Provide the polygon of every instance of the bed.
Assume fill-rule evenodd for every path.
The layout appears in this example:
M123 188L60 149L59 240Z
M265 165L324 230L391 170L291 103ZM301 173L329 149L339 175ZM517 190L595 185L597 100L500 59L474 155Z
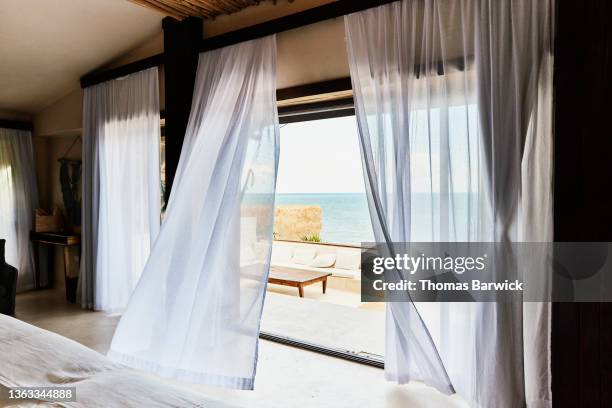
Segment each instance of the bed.
M229 408L229 405L170 383L152 375L134 370L113 362L97 352L69 339L4 315L0 315L0 406L17 406L21 407L38 406L103 408L116 407L180 407ZM37 400L19 401L8 399L8 387L49 387L51 386L76 387L76 402L52 403Z

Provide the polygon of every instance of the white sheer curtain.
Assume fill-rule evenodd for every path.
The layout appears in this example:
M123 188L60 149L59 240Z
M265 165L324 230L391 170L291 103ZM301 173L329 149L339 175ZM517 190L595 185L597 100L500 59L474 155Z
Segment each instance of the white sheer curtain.
M34 260L29 235L33 229L34 211L38 201L31 132L27 131L0 128L0 239L6 239L5 255L7 262L18 269L17 291L22 291L34 288Z
M347 16L345 20L349 58L370 211L377 242L442 241L548 241L552 239L551 136L552 1L530 0L461 0L405 0ZM385 364L386 378L403 382L413 379L423 380L444 392L456 390L474 406L490 407L547 406L551 404L548 368L549 309L547 305L528 306L492 303L414 304L407 299L402 303L388 303Z
M113 339L109 356L128 365L182 380L240 389L252 389L256 367L259 327L268 275L272 235L274 197L278 151L278 122L276 104L276 37L268 37L200 54L190 118L178 168L162 228L140 281L120 322Z
M161 189L160 182L160 117L157 67L87 88L84 97L84 144L85 190L83 238L84 238L81 286L82 296L93 296L84 300L84 306L105 311L116 311L124 309L141 274L160 226Z

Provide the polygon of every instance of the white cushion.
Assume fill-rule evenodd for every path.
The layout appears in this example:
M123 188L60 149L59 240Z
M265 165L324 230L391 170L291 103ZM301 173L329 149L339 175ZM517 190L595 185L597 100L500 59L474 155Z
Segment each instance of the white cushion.
M337 256L335 266L336 268L350 270L359 270L361 261L361 251L337 250Z
M321 253L316 255L316 256L313 260L309 265L313 267L326 268L332 267L334 264L336 260L336 258L335 254L321 254Z
M308 265L312 263L316 255L316 251L312 249L295 249L293 253L292 262L303 265Z
M288 263L273 263L272 265L276 267L284 267L301 270L310 271L314 271L328 273L332 273L332 276L347 278L360 279L360 270L352 270L340 269L333 267L329 268L325 268L315 267L307 265L301 265L294 263L290 262Z
M356 279L360 279L360 275L359 270L349 270L334 268L327 268L327 269L323 271L328 271L332 272L332 276L336 277L345 278Z
M273 245L272 254L272 261L275 263L285 263L290 262L293 255L293 247Z

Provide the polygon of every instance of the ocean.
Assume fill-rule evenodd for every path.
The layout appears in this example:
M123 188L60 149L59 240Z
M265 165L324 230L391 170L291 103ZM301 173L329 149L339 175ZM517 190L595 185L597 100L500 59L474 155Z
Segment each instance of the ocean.
M320 236L323 242L332 243L358 245L362 242L370 242L374 240L366 197L365 193L311 193L307 194L276 194L276 205L317 205L321 207L322 213L322 230Z
M334 193L320 194L276 194L276 204L320 205L322 212L322 224L321 238L323 242L332 243L358 245L363 242L370 242L374 241L367 201L365 193ZM477 193L469 193L457 192L452 195L445 232L448 240L455 241L469 241L478 230L479 197ZM440 194L412 193L412 229L411 236L417 241L440 241L443 230L440 228L442 211L440 204Z

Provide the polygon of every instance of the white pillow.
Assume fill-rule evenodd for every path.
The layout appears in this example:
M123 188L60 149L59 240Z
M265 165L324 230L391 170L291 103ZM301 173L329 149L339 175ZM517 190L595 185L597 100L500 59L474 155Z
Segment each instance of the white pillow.
M335 254L317 254L315 258L313 260L309 265L309 266L322 268L328 268L333 266L336 260L336 258Z
M287 263L291 262L291 259L293 255L293 248L288 246L283 246L273 245L272 254L272 263Z
M361 262L361 251L337 250L337 257L335 265L336 268L348 270L359 270Z
M309 265L314 259L316 255L316 251L311 249L295 249L293 254L292 261L294 263L304 265Z

